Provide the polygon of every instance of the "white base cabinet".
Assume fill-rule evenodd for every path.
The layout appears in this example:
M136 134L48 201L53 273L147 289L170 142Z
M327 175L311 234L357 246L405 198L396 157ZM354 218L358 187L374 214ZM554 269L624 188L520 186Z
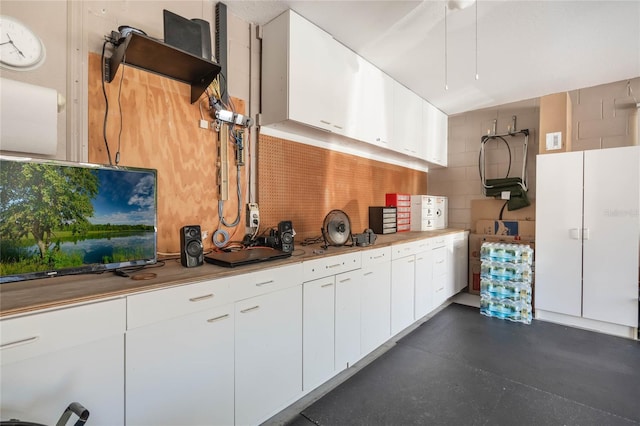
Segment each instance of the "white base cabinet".
M366 250L362 255L361 284L361 319L360 328L361 354L365 356L377 348L389 339L391 335L391 247L382 247L384 248Z
M61 414L71 402L77 401L90 411L90 424L110 426L124 423L124 355L125 299L120 299L19 317L0 321L0 412L3 420L15 419L44 424L55 424Z
M302 391L302 284L297 286L255 297L236 303L235 312L236 318L235 341L235 424L240 425L251 425L263 422L296 398Z
M126 376L126 425L161 425L234 424L234 310L231 304L138 328L128 331L126 337L126 357L127 361Z
M415 256L413 254L399 258L393 259L391 267L392 271L391 290L391 333L394 335L405 329L414 322Z
M536 282L535 287L536 317L627 337L634 337L638 326L638 267L640 228L638 213L640 206L640 147L629 147L556 154L538 155L537 160L536 250Z
M335 280L336 280L335 339L335 360L336 368L340 371L350 367L361 358L361 321L360 317L361 313L361 275L360 270L356 270L336 275Z
M335 277L331 276L303 283L303 391L312 390L332 377L336 373L335 360Z
M433 296L433 257L431 249L431 239L422 241L418 248L418 252L415 256L415 301L414 310L415 320L420 319L432 311L435 307Z

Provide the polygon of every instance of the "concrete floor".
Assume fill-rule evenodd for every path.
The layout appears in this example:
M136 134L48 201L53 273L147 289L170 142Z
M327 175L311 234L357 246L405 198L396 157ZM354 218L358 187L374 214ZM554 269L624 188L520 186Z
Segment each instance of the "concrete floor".
M476 307L451 304L405 336L394 345L381 349L382 355L362 367L355 366L352 376L322 396L310 397L291 407L293 413L285 423L291 426L333 425L640 425L640 342L534 320L530 326L481 316Z

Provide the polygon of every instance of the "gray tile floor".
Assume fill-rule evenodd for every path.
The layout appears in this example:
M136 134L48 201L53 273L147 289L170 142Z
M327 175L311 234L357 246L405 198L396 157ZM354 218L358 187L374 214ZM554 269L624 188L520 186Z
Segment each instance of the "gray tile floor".
M290 422L289 426L333 425L640 425L640 342L534 320L530 326L481 316L477 308L452 304L398 342L395 346L316 402L306 408Z

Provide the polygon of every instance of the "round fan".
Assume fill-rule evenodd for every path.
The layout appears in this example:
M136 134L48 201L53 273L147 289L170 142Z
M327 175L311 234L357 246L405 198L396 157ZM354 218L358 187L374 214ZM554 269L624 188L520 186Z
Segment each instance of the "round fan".
M351 237L351 227L349 218L346 213L340 210L331 210L326 216L323 222L322 229L322 233L325 243L324 247L333 246L344 246Z

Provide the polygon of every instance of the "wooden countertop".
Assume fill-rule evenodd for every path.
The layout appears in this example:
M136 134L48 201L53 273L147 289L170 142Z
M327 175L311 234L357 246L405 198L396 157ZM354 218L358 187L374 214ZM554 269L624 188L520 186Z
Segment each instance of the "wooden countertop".
M290 258L232 268L228 268L207 264L194 268L185 268L181 266L179 259L169 259L131 275L153 272L156 276L150 279L140 280L118 276L110 272L59 277L0 284L0 318L79 303L123 296L139 292L231 276L318 258L371 249L464 231L460 229L446 229L434 231L420 231L405 232L387 235L378 235L375 244L365 247L332 247L322 249L320 244L304 246L298 245Z

